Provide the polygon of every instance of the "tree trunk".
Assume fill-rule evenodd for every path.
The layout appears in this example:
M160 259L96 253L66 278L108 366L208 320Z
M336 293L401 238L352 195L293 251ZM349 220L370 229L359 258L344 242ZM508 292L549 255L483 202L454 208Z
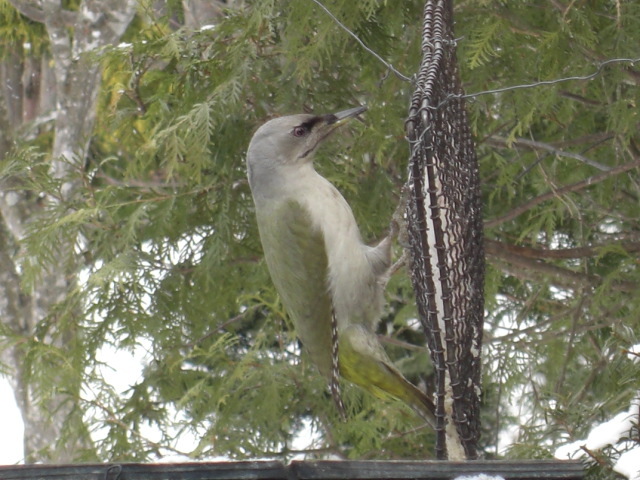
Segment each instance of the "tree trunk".
M17 253L29 222L38 222L39 215L50 207L72 199L80 182L88 147L95 121L96 100L101 81L99 67L88 53L119 40L135 14L136 0L84 0L76 12L63 9L60 2L44 1L35 6L32 2L12 0L13 5L26 16L45 25L50 40L54 66L55 102L47 101L53 86L44 80L35 60L23 57L11 65L5 64L2 70L5 97L10 89L10 101L1 121L10 125L17 125L43 114L42 104L55 104L54 136L50 170L52 176L63 182L58 196L40 199L38 193L22 189L17 178L5 178L0 185L0 210L3 222L0 228L0 284L6 293L5 301L0 304L4 327L23 340L4 350L2 360L12 369L11 381L25 425L25 457L27 462L70 462L76 460L85 452L90 455L91 441L82 424L82 410L77 408L81 382L61 372L59 378L49 378L46 387L32 380L38 376L30 370L20 343L42 342L72 357L72 344L77 341L73 326L63 326L52 315L53 307L65 298L74 284L78 264L71 244L62 246L54 262L42 268L41 274L29 293L21 291L20 267ZM14 139L2 138L3 148L0 155L5 156ZM36 327L47 333L36 336ZM50 321L46 327L42 327L44 319ZM29 75L22 75L26 65Z

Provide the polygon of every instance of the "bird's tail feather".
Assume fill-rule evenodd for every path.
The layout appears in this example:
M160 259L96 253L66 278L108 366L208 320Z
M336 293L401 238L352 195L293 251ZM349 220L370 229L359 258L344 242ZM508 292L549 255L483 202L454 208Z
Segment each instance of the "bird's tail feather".
M352 328L344 331L340 338L339 365L340 373L348 380L358 385L376 396L383 398L391 397L402 401L410 407L432 427L436 427L435 406L425 393L412 384L393 366L374 336L360 328Z

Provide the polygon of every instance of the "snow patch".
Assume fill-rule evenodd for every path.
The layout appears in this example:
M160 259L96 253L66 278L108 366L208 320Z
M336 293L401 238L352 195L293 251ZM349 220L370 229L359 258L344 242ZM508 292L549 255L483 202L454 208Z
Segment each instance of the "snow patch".
M504 477L497 475L491 475L483 473L478 473L478 474L459 476L454 478L454 480L505 480Z
M585 452L582 448L585 444L584 440L573 442L561 446L556 449L554 456L558 459L562 460L569 459L575 459L583 457L587 454Z
M636 344L632 346L627 350L627 358L628 358L634 362L640 362L640 344Z
M625 476L630 480L640 480L640 446L637 446L621 455L613 468L613 470Z
M16 205L20 200L20 195L14 191L10 191L5 194L4 198L7 205L7 206L12 207Z
M632 400L629 410L617 414L612 419L594 427L585 440L580 440L563 445L556 449L554 456L559 459L573 459L585 457L586 453L583 447L591 451L600 450L609 446L614 446L619 451L629 444L628 438L633 434L633 429L637 427L640 420L640 395ZM613 467L615 471L625 476L630 480L640 480L640 446L635 446L620 454Z
M626 436L633 427L634 422L638 422L637 406L632 405L629 411L619 413L614 418L595 427L589 434L586 441L586 447L590 450L599 450L609 445L613 445L619 441L622 437Z
M0 423L5 434L0 437L0 464L8 465L24 463L24 450L22 441L24 429L24 425L21 414L16 402L14 392L8 380L4 377L0 377Z
M98 22L101 18L102 17L102 13L100 11L96 12L91 10L83 3L83 7L81 10L82 15L89 23L94 24Z

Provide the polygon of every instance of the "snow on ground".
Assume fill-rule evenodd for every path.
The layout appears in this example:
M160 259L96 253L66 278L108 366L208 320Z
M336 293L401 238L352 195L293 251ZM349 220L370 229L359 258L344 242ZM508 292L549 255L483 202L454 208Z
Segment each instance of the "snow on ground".
M0 423L3 433L0 437L0 465L7 465L21 463L24 457L23 444L23 437L24 425L22 420L20 411L15 401L14 393L8 380L0 377Z
M633 431L637 427L640 420L640 393L631 403L629 410L617 414L612 419L594 427L589 434L586 439L572 442L559 447L554 454L557 459L571 459L586 457L587 453L582 447L590 451L597 451L609 446L613 446L619 451L623 451L618 458L614 460L614 470L632 480L640 480L640 446L629 447L629 438L634 438Z

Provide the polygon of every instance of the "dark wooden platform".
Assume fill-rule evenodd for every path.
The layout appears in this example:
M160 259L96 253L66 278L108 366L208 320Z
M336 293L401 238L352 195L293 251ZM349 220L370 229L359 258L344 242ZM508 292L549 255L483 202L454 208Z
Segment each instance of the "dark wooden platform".
M379 480L388 479L407 480L411 479L452 480L458 477L470 477L482 474L501 477L507 480L547 479L580 480L584 477L583 465L577 461L480 461L458 462L430 461L294 461L287 465L277 461L218 462L210 463L167 463L141 464L131 463L97 464L0 466L0 480L152 480L168 479L175 480L332 480L338 479Z

